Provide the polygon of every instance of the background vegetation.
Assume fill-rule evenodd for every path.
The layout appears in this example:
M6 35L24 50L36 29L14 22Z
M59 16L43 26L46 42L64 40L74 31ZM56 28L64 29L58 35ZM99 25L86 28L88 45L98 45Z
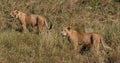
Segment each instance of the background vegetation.
M0 0L0 63L120 63L120 3L112 0ZM86 50L84 54L79 54L76 58L73 48L73 43L68 41L65 37L65 39L61 36L60 32L60 28L62 25L73 26L71 27L81 32L97 32L102 34L104 38L106 44L110 46L110 47L114 49L111 51L103 50L102 46L101 49L101 55L97 56L92 49L87 51ZM22 28L18 20L10 17L9 12L16 9L26 13L33 14L37 14L44 15L47 19L48 23L52 23L53 24L53 28L47 33L45 27L44 29L40 36L38 36L34 31L27 33L23 33L15 30Z

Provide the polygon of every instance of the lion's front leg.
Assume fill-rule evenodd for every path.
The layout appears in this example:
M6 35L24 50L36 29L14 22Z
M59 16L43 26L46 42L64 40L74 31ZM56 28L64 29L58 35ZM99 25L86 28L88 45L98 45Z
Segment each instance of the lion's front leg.
M22 27L24 32L28 32L26 25L27 24L22 24Z
M78 44L76 41L74 44L74 49L75 53L79 53Z

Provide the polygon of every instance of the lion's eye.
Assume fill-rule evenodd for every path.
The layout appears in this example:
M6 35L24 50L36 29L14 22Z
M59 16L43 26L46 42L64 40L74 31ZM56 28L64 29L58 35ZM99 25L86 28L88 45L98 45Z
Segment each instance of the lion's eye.
M66 31L64 30L63 30L64 32Z

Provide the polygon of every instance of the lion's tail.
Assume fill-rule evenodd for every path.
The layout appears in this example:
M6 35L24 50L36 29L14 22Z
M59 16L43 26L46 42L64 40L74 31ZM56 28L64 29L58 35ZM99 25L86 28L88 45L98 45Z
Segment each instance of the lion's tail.
M112 50L112 48L108 46L108 45L104 43L102 36L100 39L101 44L102 42L103 47L107 49Z
M44 21L46 26L49 30L52 28L52 24L51 23L49 27L48 24L46 20Z

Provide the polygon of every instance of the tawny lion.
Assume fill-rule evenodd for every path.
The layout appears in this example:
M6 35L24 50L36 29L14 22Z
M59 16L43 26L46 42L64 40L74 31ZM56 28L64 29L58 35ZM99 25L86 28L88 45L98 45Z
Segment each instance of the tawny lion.
M77 30L72 29L69 27L63 27L61 33L63 36L68 36L70 40L74 43L74 49L75 51L79 51L78 48L79 45L86 45L87 46L92 45L95 49L96 52L99 53L99 49L100 43L104 46L102 47L112 50L111 48L106 45L103 41L103 36L102 38L101 34L95 33L82 33L75 31Z
M23 30L27 30L27 26L29 25L33 26L31 27L37 26L37 30L39 34L41 32L43 27L45 26L49 29L52 27L48 27L48 25L46 21L46 18L40 15L27 14L17 10L12 11L10 13L11 17L13 17L19 19L22 26Z

